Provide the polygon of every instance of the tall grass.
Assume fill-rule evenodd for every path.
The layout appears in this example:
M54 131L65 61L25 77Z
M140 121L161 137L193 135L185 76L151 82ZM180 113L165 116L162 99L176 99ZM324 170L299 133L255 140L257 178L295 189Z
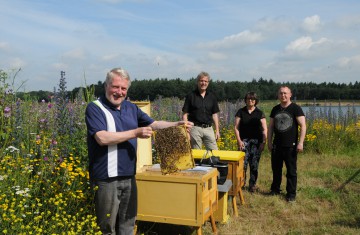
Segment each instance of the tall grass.
M84 121L84 113L87 102L95 98L89 90L82 91L71 100L64 95L66 88L65 74L61 74L59 86L53 97L49 97L49 102L37 102L29 97L22 100L17 99L16 93L8 83L7 74L0 70L0 225L0 234L100 234L96 222L92 200L94 192L90 187L87 166L86 127ZM335 190L360 167L357 153L359 149L359 123L356 117L336 124L320 116L308 120L308 132L305 146L306 153L301 156L299 162L299 203L292 205L286 204L281 197L267 197L261 193L255 194L245 193L246 205L241 207L239 219L232 217L228 225L219 225L221 233L236 234L290 233L294 234L311 233L344 233L351 234L359 228L359 177L355 178L340 191ZM218 143L222 150L237 150L233 127L235 112L244 105L240 100L234 103L224 102L220 103L221 139ZM180 120L183 101L177 98L160 98L151 103L151 115L157 120ZM270 181L269 154L265 151L260 166L259 186L264 193L269 187ZM260 102L259 107L268 115L276 101ZM208 223L204 227L205 234L210 232Z

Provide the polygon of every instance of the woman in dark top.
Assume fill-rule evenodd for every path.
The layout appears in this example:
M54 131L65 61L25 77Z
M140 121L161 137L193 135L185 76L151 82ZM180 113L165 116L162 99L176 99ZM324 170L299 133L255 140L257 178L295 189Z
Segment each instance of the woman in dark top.
M246 184L246 177L247 165L250 164L250 168L249 191L254 193L256 189L256 183L258 176L258 169L260 157L266 143L267 135L267 127L265 115L260 109L256 107L259 101L255 92L248 92L244 98L246 105L238 110L235 116L235 133L237 140L238 145L238 149L245 152L244 166L245 178L244 180Z

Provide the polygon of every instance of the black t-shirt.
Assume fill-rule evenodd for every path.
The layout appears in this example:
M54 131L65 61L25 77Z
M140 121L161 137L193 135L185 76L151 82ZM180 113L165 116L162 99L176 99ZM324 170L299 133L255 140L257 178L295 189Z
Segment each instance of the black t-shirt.
M270 117L274 119L274 135L275 133L273 144L280 147L296 147L298 140L298 123L295 117L305 116L301 107L294 103L291 103L287 108L282 108L280 104L274 107L271 112Z
M182 110L184 113L188 113L188 120L195 123L196 124L207 124L211 125L213 121L212 116L212 114L217 113L220 111L217 100L216 96L211 92L207 91L204 97L201 96L197 88L196 90L187 95L185 99L184 105Z
M239 109L235 115L235 116L240 118L239 128L240 136L241 140L246 139L258 139L260 143L261 142L263 141L263 128L261 123L261 119L266 117L265 116L265 115L259 108L255 107L254 111L250 114L246 106L244 107Z

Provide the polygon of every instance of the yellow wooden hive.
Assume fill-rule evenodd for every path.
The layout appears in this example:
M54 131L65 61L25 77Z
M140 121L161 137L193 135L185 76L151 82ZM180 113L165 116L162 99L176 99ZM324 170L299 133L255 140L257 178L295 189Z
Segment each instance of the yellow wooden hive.
M162 174L169 174L188 169L193 168L195 165L191 150L190 141L187 134L185 125L179 126L171 127L159 130L155 133L154 138L155 142L154 143L155 150L157 155L160 160L160 166Z
M229 193L230 196L236 196L238 192L241 192L241 188L244 184L245 175L244 168L244 164L245 152L241 151L214 150L212 150L214 156L218 156L222 162L227 162L228 164L228 174L227 179L233 180L232 181L232 185L228 193ZM198 149L192 149L192 155L194 159L198 160L202 159L204 155L206 152L206 150ZM242 197L240 202L244 203L244 199ZM209 154L205 157L208 157L212 154Z
M209 219L213 212L217 210L218 206L217 176L218 172L215 168L210 168L202 171L186 170L179 172L165 175L161 173L159 169L152 170L150 166L145 166L137 173L136 177L138 192L138 209L137 220L144 221L156 222L192 226L197 227L198 234L202 234L201 229L202 225Z

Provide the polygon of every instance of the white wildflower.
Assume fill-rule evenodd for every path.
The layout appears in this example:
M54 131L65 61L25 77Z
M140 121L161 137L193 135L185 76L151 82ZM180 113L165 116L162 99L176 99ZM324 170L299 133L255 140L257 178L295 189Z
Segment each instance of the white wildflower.
M16 151L17 152L21 151L17 148L13 146L10 146L6 148L6 151L12 152L11 153Z

